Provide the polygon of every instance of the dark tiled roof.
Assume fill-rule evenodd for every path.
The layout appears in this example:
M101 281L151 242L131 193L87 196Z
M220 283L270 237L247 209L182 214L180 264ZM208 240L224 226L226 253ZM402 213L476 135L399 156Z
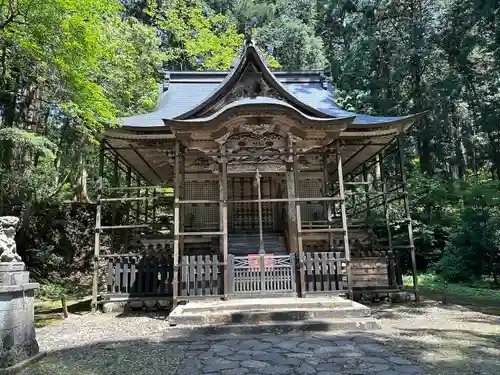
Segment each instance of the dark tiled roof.
M212 95L226 78L229 72L172 72L169 82L164 91L160 95L156 111L146 114L121 118L122 122L127 126L151 127L164 125L163 119L172 119L194 108ZM351 117L356 116L354 123L365 124L389 122L403 118L401 117L383 117L358 114L344 110L337 105L334 100L332 84L328 83L325 89L322 77L322 71L317 70L313 71L293 72L273 72L278 81L294 96L305 104L333 117Z

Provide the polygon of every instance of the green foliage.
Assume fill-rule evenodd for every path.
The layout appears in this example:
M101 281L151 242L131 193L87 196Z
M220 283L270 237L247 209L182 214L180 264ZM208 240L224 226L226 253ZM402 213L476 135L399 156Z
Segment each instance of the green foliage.
M237 32L236 27L227 16L204 11L198 1L187 2L182 0L171 0L159 2L151 2L147 13L152 19L154 24L164 35L164 43L168 57L167 61L183 69L208 70L224 70L229 68L231 63L235 58L242 45L243 36Z
M483 281L472 283L445 283L445 280L441 277L433 273L430 272L418 275L418 285L423 291L427 291L441 293L445 291L448 296L453 296L469 298L474 300L481 301L488 303L495 302L500 302L500 290L496 289L493 289L491 283ZM412 287L412 283L413 281L411 276L404 276L404 285L407 287Z

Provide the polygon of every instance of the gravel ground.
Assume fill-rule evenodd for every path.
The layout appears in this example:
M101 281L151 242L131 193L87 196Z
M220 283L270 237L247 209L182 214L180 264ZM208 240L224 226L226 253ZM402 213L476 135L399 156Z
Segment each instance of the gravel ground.
M177 374L182 375L210 373L211 369L213 374L271 374L288 369L285 373L306 374L374 374L383 375L408 373L443 374L500 374L500 317L475 312L456 306L442 306L431 301L413 306L374 306L374 316L381 317L382 330L362 333L327 333L323 335L304 334L266 335L247 337L235 337L225 342L216 337L200 337L194 329L191 334L183 333L182 337L160 317L151 315L122 317L108 314L73 316L60 324L47 326L36 331L41 349L49 353L45 358L23 371L21 375L96 375ZM276 362L291 358L283 356L293 350L284 350L282 346L290 344L298 355L289 364ZM309 348L299 346L308 343ZM300 365L295 359L301 359Z

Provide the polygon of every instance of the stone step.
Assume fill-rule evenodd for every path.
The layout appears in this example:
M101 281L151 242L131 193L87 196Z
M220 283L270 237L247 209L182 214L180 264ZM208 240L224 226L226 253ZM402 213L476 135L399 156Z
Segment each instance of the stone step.
M295 309L316 309L327 308L331 309L354 306L359 308L370 309L363 305L345 298L339 297L319 297L303 298L291 297L289 298L261 298L257 299L249 298L236 298L225 301L191 301L184 305L179 305L178 308L184 312L189 313L204 312L202 313L232 311L236 310L249 311Z
M368 318L352 318L350 319L319 319L299 321L276 321L264 323L250 324L205 324L196 326L188 325L177 325L175 328L176 333L182 333L185 331L185 335L192 335L194 331L198 334L209 335L234 335L251 334L274 333L279 332L280 334L289 333L314 332L345 331L361 331L376 330L381 328L379 320Z
M168 320L171 325L180 326L192 326L245 325L256 325L263 324L280 327L285 326L290 323L303 323L307 330L313 330L318 321L327 322L328 329L346 329L334 322L348 322L351 330L355 328L355 322L366 322L365 327L373 327L377 320L370 318L371 310L362 304L340 297L318 297L309 299L291 298L236 299L225 301L192 301L178 306L170 313Z
M267 310L255 311L257 310L247 311L241 311L237 310L231 311L225 311L222 313L185 313L178 316L169 316L169 323L178 325L181 324L193 325L212 324L227 324L231 323L244 324L256 324L266 322L306 321L315 319L328 320L352 318L366 318L370 316L370 311L365 309L360 309L353 307L341 308L331 309L327 308L310 310L310 309Z
M245 255L258 253L260 246L260 238L259 234L233 234L228 237L228 249L230 254L237 255ZM280 234L270 234L268 233L263 235L263 243L266 253L278 255L287 255L288 253L285 241L284 236Z

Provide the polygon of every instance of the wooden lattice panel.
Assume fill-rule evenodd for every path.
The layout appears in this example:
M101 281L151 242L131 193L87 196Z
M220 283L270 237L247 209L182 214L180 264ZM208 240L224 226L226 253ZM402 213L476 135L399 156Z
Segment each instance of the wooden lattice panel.
M219 216L219 204L184 204L184 224L186 231L207 229L214 230L218 229L220 225ZM185 181L185 199L190 200L219 200L219 185L218 181L210 180L205 181Z
M259 225L258 218L258 203L242 202L229 203L229 228L232 232L258 230ZM232 177L228 182L228 192L229 200L255 200L259 197L254 177ZM262 224L264 230L273 230L275 226L275 220L276 204L266 202L262 204ZM271 177L263 177L261 180L261 195L263 199L266 198L274 197L273 186L273 181Z
M322 196L322 180L317 178L313 179L303 179L299 180L298 186L299 190L297 196L301 198L316 198ZM324 213L324 209L323 204L319 203L311 203L301 202L301 218L302 222L309 221L314 221L325 220Z

